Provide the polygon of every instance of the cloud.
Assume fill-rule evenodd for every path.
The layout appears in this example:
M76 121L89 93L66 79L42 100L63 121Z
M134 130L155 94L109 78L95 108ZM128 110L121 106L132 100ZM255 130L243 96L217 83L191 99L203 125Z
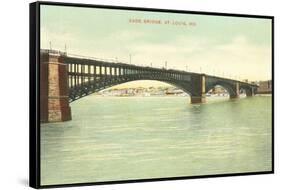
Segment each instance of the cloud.
M209 72L212 68L213 73L222 75L222 71L227 76L244 79L257 80L264 80L271 79L271 47L264 45L258 45L250 42L246 37L242 36L236 36L228 43L216 45L211 48L205 50L205 52L200 55L195 56L188 61L192 62L197 63L203 68L209 68ZM206 69L204 69L207 73Z
M49 48L49 41L51 41L53 49L57 49L64 50L64 44L66 43L72 53L108 59L119 59L117 61L128 62L131 54L132 64L147 66L153 65L155 67L163 67L166 61L169 68L184 70L188 69L189 71L198 72L203 72L209 74L241 79L260 80L266 80L271 78L271 47L264 45L257 45L248 40L245 36L241 35L233 37L230 41L223 43L219 43L209 38L192 36L192 37L180 35L175 37L173 41L154 42L148 40L150 36L142 31L134 30L123 30L112 33L99 39L84 41L81 37L69 32L62 32L60 33L52 32L43 27L41 30L41 43L43 48Z

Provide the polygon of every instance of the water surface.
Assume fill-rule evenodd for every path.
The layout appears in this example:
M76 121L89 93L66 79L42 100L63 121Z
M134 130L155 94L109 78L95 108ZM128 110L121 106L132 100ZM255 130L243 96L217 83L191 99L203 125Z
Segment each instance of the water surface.
M220 100L208 99L206 104L190 105L187 97L107 97L89 96L71 103L72 115L72 120L68 122L41 124L41 185L78 183L108 181L170 177L246 172L271 171L271 96L244 98L237 100Z

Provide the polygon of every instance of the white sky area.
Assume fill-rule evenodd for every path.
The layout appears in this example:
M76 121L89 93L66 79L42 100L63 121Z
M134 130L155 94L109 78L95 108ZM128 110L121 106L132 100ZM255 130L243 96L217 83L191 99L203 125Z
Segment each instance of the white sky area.
M41 8L41 48L49 49L51 44L51 48L64 51L66 45L68 53L101 58L116 60L129 63L131 54L131 64L143 66L163 67L167 61L167 68L203 73L241 80L247 79L251 81L271 80L271 19L265 19L234 17L201 15L166 13L116 10L54 6L48 6L44 5ZM176 21L190 23L195 23L195 26L177 26L170 24L156 24L130 23L129 19L152 19L164 21ZM149 81L141 81L142 86L161 85L165 84ZM128 83L123 85L132 85Z

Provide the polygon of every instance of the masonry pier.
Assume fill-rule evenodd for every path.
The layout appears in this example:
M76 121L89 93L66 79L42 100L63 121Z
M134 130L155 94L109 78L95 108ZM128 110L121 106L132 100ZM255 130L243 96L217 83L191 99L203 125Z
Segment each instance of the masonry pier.
M205 103L206 101L206 88L205 79L205 75L201 74L203 75L199 74L201 75L195 75L191 76L191 87L193 94L191 94L191 102L192 104L201 103Z
M53 54L41 54L40 60L40 118L41 122L55 122L71 120L71 109L69 105L69 101L68 94L69 96L68 78L68 74L67 65L63 61L63 57L59 55Z
M234 83L232 88L234 92L229 94L230 95L230 99L234 99L239 98L240 91L239 93L240 90L238 89L240 89L239 84L240 83L236 82Z

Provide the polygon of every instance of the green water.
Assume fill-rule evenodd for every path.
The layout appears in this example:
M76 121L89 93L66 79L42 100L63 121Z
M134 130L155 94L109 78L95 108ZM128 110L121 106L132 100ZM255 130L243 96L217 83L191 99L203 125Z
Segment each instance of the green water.
M188 104L188 97L105 97L89 96L72 103L72 121L60 123L41 124L41 185L47 185L120 180L199 175L264 171L271 171L271 97L260 97L242 98L238 100L225 100L217 101L210 98L206 104L196 105Z

